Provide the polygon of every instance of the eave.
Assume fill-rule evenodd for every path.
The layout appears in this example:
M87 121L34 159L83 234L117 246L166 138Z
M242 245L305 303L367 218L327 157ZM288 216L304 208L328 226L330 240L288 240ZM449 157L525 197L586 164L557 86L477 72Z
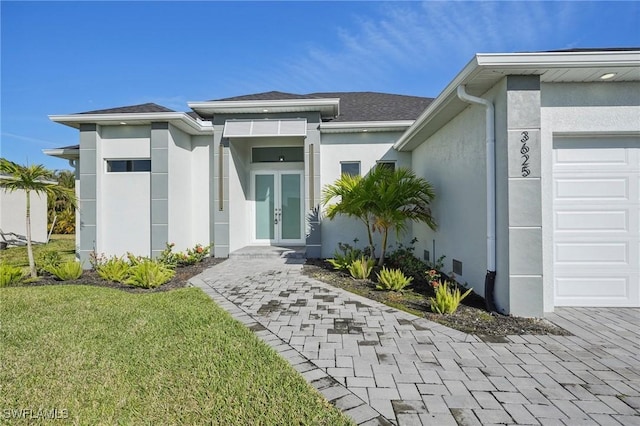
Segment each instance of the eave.
M194 135L205 135L213 133L213 128L210 122L205 122L197 121L184 112L161 112L159 113L127 113L105 114L82 114L60 115L50 115L49 117L52 121L76 128L79 128L81 124L98 124L102 126L145 125L155 122L168 122L189 134Z
M414 122L414 120L400 120L398 121L371 121L349 122L324 122L320 124L320 133L356 133L369 132L404 131L410 127Z
M464 84L468 93L475 96L482 96L503 78L509 75L539 75L541 83L567 83L586 82L604 84L627 81L640 81L640 50L626 51L570 52L555 53L551 52L508 54L477 54L471 60L428 107L394 145L395 149L402 151L411 151L466 108L468 104L458 99L456 92L458 86ZM615 73L614 77L606 81L599 79L605 73Z
M257 100L235 101L220 101L188 102L188 106L200 115L204 117L211 117L216 114L240 114L273 113L308 112L320 112L323 118L333 118L339 115L339 104L340 100L337 98L321 98L317 99L299 99L277 100Z

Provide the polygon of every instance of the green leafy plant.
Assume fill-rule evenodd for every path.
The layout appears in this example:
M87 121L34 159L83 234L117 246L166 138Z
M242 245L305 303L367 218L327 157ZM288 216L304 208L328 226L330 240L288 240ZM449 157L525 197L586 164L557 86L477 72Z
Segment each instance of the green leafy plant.
M175 271L168 266L160 262L149 259L142 259L137 263L130 266L129 273L129 277L124 283L138 287L147 288L155 288L169 281L175 275Z
M378 283L375 287L380 290L401 291L413 281L413 277L408 277L399 269L388 269L385 267L383 267L380 273L377 274L378 279Z
M447 281L431 281L431 285L434 286L435 292L435 297L430 297L429 299L432 311L441 314L450 314L455 313L460 303L467 295L471 293L472 289L469 289L462 294L461 291L455 283L451 283Z
M198 243L195 247L187 249L186 252L173 252L174 243L167 243L165 248L158 257L157 260L162 263L173 268L180 266L192 265L200 262L210 254L211 246L204 246Z
M99 265L95 268L99 276L104 279L109 281L122 283L125 282L128 277L131 266L128 262L120 258L114 256Z
M59 252L49 250L44 252L39 255L36 261L37 268L39 274L49 273L49 269L56 267L62 263L62 259Z
M432 269L439 270L441 271L444 270L444 260L446 257L446 255L442 255L433 262L426 262L428 267Z
M349 268L355 261L363 256L362 250L346 243L339 242L338 245L338 250L335 251L333 259L326 259L336 270L341 270L345 271L350 269Z
M79 279L82 274L82 263L74 261L70 261L51 266L47 270L50 274L54 275L57 279L62 281Z
M408 246L402 244L399 244L397 249L391 252L387 260L388 265L392 268L400 269L406 276L419 277L429 265L424 261L418 258L414 254L415 248L415 244L418 240L414 237Z
M23 280L25 278L25 274L21 268L6 264L0 264L0 287L20 284Z
M364 256L359 257L361 258L355 260L348 268L349 272L353 278L358 279L367 279L370 275L376 260L368 258Z

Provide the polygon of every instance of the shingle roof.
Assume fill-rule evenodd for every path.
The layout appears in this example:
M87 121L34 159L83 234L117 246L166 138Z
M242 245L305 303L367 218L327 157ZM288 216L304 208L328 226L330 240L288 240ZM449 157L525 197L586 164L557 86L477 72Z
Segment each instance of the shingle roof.
M299 99L340 98L340 115L331 121L337 122L415 120L434 99L421 97L372 92L317 92L303 95L273 91L221 99L216 101L278 100Z
M175 111L160 105L153 103L147 103L143 104L120 107L82 112L78 114L106 114L129 113L143 113L166 112L175 112Z

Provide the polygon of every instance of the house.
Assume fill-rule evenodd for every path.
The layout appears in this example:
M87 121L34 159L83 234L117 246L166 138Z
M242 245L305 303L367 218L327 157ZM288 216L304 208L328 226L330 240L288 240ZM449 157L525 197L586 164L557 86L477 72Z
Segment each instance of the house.
M11 233L26 237L27 233L26 226L26 192L22 190L8 191L4 189L0 189L0 230L7 234ZM31 236L33 242L46 242L48 239L47 224L47 195L43 193L30 192ZM7 240L16 240L15 236L6 235ZM5 241L1 236L0 243Z
M79 257L85 260L93 250L108 254L134 253L156 255L171 241L179 251L198 243L214 242L214 256L223 256L250 244L304 245L308 257L331 257L339 242L365 241L364 231L346 219L322 221L321 189L344 172L364 174L378 162L411 168L434 185L437 197L432 208L439 227L435 232L416 224L408 237L418 237L419 254L432 261L445 254L445 267L493 303L499 312L538 317L558 306L640 306L640 206L640 49L602 49L510 54L477 54L436 99L366 92L296 94L272 92L188 104L192 112L174 112L155 103L50 117L54 121L80 129L80 145L45 152L76 162L80 197Z

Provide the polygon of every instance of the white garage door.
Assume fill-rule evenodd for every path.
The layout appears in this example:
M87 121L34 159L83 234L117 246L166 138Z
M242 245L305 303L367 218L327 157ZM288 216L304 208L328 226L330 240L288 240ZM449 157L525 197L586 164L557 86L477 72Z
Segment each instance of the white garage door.
M555 306L640 306L640 251L639 247L640 227L640 137L596 137L590 138L555 138L554 143L553 186L554 190L554 290Z

